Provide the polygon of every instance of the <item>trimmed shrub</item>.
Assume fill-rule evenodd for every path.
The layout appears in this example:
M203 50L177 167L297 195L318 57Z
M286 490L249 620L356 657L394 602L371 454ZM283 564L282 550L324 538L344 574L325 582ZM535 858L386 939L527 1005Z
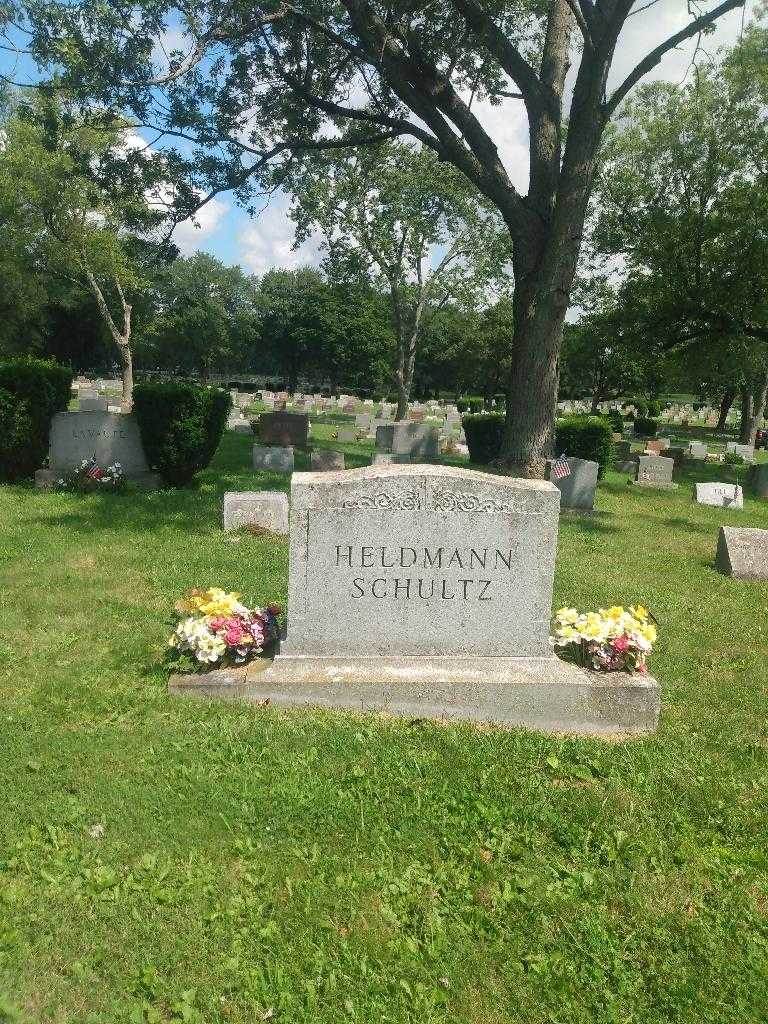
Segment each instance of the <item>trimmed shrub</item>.
M460 398L455 401L457 411L461 414L468 410L469 404L467 400L462 398Z
M723 458L723 463L726 465L733 465L738 466L746 464L743 456L735 452L725 452Z
M627 422L631 422L635 420L635 415L632 411L628 411L630 412L625 413L623 419Z
M651 418L638 416L636 420L634 428L636 436L649 437L655 437L658 429L658 421Z
M656 418L660 416L661 412L661 403L657 400L650 400L647 404L647 410L648 416L652 418Z
M637 417L640 418L648 416L648 403L644 400L639 398L635 398L632 403L635 407Z
M188 486L198 471L207 467L216 451L224 431L231 404L230 393L217 389L207 388L188 382L172 383L147 383L139 385L134 389L134 411L138 420L144 450L150 466L161 474L165 482L174 487Z
M599 467L598 477L602 478L611 460L613 451L612 424L603 416L571 416L556 421L555 440L556 456L563 454L573 457L597 462Z
M500 450L504 429L505 417L499 414L479 415L470 414L463 417L462 422L469 450L470 461L474 463L488 464L498 457Z
M468 402L468 409L471 414L477 414L481 412L483 408L483 401L479 399L470 399Z
M609 411L605 418L610 422L613 431L619 433L623 432L624 420L620 411L614 408Z
M3 432L0 438L0 480L14 481L31 477L43 464L48 452L49 438L52 416L67 409L71 395L72 371L50 361L31 358L18 358L0 362L0 428Z

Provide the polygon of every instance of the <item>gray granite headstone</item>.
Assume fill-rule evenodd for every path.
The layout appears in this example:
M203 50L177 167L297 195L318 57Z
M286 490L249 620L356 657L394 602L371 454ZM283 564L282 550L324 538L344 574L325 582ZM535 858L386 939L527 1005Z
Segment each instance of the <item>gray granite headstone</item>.
M556 478L552 476L552 460L548 461L546 467L546 477L561 491L561 507L565 508L592 511L594 507L594 501L599 469L599 463L592 461L579 459L574 457L568 457L567 461L570 468L570 474L564 477Z
M282 411L262 413L258 422L258 431L260 440L264 446L298 447L306 447L309 430L309 416L305 413L295 413Z
M79 411L82 413L107 412L109 403L107 397L94 396L96 397L81 397L79 401Z
M768 463L754 465L750 478L750 482L755 495L764 498L768 497Z
M143 449L137 420L133 414L116 414L100 412L64 412L56 414L52 420L49 443L49 464L52 470L65 472L78 468L84 459L95 457L99 465L104 468L116 462L120 463L126 477L135 476L149 472L149 468Z
M176 693L245 698L278 706L319 706L382 711L412 717L464 719L586 735L654 730L659 712L659 685L649 676L616 674L600 677L556 658L548 641L560 494L551 482L513 479L443 466L393 465L330 473L297 473L292 477L290 526L288 633L274 664L265 671L249 670L236 681L224 674L172 678L168 687Z
M743 508L743 494L741 486L732 483L714 482L695 483L695 499L698 504L739 509Z
M311 468L313 472L320 472L339 471L345 469L345 458L344 453L335 451L317 449L312 451L311 456Z
M407 464L411 461L409 456L405 455L385 452L374 452L372 456L371 465L378 465Z
M247 525L256 526L274 533L288 534L288 495L281 491L256 491L254 492L226 492L223 497L222 514L223 529L227 531L234 530Z
M269 470L292 473L294 469L294 449L290 447L254 445L252 451L253 469L258 470Z
M631 442L627 441L616 441L614 444L614 459L616 463L621 463L629 459L631 451Z
M701 442L692 441L689 446L689 451L692 458L699 459L705 459L709 450L705 443Z
M768 580L768 530L753 528L741 528L724 526L720 528L715 563L717 570L726 575L747 580Z
M337 435L338 443L354 443L357 439L357 430L352 428L339 428Z
M377 427L376 432L376 448L383 451L409 455L412 462L437 459L439 455L439 429L422 423L400 421Z
M675 460L655 455L653 456L640 456L638 460L637 473L635 481L638 486L668 489L673 489L678 486L672 479Z

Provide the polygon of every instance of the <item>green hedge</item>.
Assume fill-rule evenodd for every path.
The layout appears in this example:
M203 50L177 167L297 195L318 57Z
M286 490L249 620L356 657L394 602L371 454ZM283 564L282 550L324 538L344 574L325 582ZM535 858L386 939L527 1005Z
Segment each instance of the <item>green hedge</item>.
M48 453L51 420L54 415L67 409L71 396L72 374L71 370L49 361L31 358L17 358L0 362L0 479L8 481L21 480L32 476L42 465Z
M612 408L606 415L605 417L611 424L613 432L621 433L624 426L624 422L622 414L618 409Z
M557 420L555 441L556 455L562 454L597 462L599 466L599 477L602 477L611 460L613 451L612 426L607 419L597 416L573 416ZM468 415L463 417L462 421L472 463L489 464L498 457L504 432L505 416L498 414L484 415Z
M188 486L198 471L207 467L216 451L224 431L231 404L230 393L217 389L207 388L188 382L172 383L144 383L134 388L134 412L137 416L144 450L150 466L161 474L165 482L174 487Z
M469 451L470 461L474 463L489 464L499 455L504 429L505 417L499 414L481 415L470 414L463 417L462 422Z
M635 422L634 428L636 436L647 437L654 437L658 429L658 421L648 417L642 417L638 416Z
M555 452L557 456L564 454L573 457L597 462L599 467L598 476L601 480L612 458L613 448L612 435L613 431L611 423L605 418L600 416L571 416L556 421Z

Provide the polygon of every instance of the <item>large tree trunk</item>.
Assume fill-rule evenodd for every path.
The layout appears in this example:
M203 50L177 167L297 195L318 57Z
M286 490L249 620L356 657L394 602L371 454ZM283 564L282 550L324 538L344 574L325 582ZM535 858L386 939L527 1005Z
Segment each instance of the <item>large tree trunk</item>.
M757 432L761 425L768 399L768 369L754 380L751 387L746 387L747 397L742 393L742 418L740 426L740 443L754 446Z
M133 395L133 374L132 355L129 341L126 345L118 345L121 368L122 390L122 407L124 412L130 412L132 409Z
M736 396L736 388L728 388L724 393L720 402L718 422L716 427L716 431L721 432L725 430L727 423L727 418Z
M753 410L753 397L750 385L748 383L741 386L740 391L741 404L740 427L740 443L745 444L749 443L749 436Z

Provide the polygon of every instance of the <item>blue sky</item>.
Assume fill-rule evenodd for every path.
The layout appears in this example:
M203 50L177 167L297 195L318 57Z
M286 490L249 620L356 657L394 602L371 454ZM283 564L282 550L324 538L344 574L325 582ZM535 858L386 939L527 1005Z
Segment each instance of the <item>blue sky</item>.
M176 242L186 255L201 249L230 264L238 263L246 270L260 275L272 267L294 267L317 263L319 256L317 241L310 240L297 250L293 249L294 232L285 195L276 194L257 218L251 218L235 204L231 196L222 195L207 205L199 216L199 227L187 222L178 229ZM629 19L621 38L609 86L620 81L645 53L684 25L689 19L686 0L659 0L650 10ZM511 99L499 107L478 107L480 119L495 140L513 183L524 192L527 187L527 133L520 103ZM685 46L668 54L651 77L681 82L689 67L694 45L692 41ZM743 14L737 10L722 18L714 35L704 38L707 53L714 53L719 45L732 43L738 38ZM34 68L22 58L18 63L9 53L0 55L0 70L20 81L34 81ZM756 5L755 0L747 0L747 18ZM175 43L183 48L185 44L177 39Z

